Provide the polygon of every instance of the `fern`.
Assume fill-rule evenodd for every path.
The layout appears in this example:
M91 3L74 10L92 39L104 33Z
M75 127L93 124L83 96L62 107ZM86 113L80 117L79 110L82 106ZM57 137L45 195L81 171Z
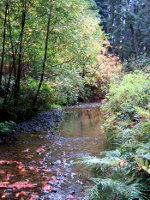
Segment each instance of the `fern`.
M104 120L102 126L103 126L109 141L113 142L113 149L116 148L116 150L110 151L106 151L100 154L100 158L92 157L85 158L80 162L91 168L94 173L93 183L93 187L89 188L87 196L93 200L102 199L111 200L115 199L124 200L143 200L150 199L149 195L150 189L150 115L150 108L149 104L150 90L149 91L150 82L147 75L142 72L135 72L135 73L126 75L120 84L112 83L110 86L110 91L107 97L107 101L105 100L101 108Z
M126 199L130 200L137 199L142 200L149 199L139 190L142 190L142 186L141 185L137 183L131 184L128 185L124 183L117 180L115 180L108 178L103 179L101 178L94 178L90 180L92 180L94 184L94 186L89 189L87 197L92 199L92 198L94 199L98 197L99 197L99 200L101 199L101 195L99 193L99 188L107 194L106 196L108 195L107 192L110 191L111 191L111 196L113 196L113 194L116 194L116 196L120 197L120 200L122 199Z

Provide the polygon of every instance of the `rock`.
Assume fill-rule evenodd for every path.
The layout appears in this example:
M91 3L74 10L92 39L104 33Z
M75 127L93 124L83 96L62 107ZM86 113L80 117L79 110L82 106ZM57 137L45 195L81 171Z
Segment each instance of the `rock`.
M42 112L35 116L29 120L24 122L22 122L17 125L17 133L23 133L21 132L31 133L33 130L37 131L42 130L47 131L54 127L54 128L58 126L59 123L61 123L63 115L63 111L57 110L56 110L52 112ZM57 128L56 129L57 131ZM52 133L53 135L53 132Z
M9 194L12 193L12 189L10 188L9 188L5 191Z
M73 195L75 194L75 191L71 191L70 194Z

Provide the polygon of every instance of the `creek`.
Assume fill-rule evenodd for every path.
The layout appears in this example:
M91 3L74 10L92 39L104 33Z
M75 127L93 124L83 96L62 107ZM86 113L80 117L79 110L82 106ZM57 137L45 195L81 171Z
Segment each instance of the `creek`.
M73 164L77 161L88 156L98 156L100 152L106 149L106 141L105 136L101 130L100 125L100 103L95 103L91 104L84 104L80 106L74 106L66 108L64 119L58 130L52 137L48 131L35 131L30 134L21 134L17 140L10 144L0 144L0 191L1 199L8 199L35 200L33 199L42 200L68 200L72 199L77 200L83 200L85 197L85 188L91 184L90 180L91 174L83 165Z

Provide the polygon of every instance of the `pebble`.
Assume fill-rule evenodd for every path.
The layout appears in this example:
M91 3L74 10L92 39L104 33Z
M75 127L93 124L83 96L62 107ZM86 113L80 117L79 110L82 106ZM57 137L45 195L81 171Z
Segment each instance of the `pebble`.
M16 137L21 133L31 133L34 131L48 131L52 134L50 135L54 135L54 130L51 130L51 129L56 127L61 123L63 116L64 112L60 110L53 110L55 111L47 112L42 112L30 119L30 120L22 122L18 124L17 123L16 129L14 133L12 133L5 135L0 135L0 143L6 142L10 142L9 143L18 138Z

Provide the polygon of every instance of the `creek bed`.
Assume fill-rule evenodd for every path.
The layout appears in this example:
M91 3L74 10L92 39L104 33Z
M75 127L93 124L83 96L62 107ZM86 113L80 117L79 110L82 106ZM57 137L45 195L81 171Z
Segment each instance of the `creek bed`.
M35 131L30 134L28 133L21 134L18 139L11 144L1 144L0 149L0 193L1 199L24 199L35 200L33 199L42 200L68 200L72 199L77 200L82 200L85 196L85 186L91 184L89 180L91 175L87 170L83 168L84 166L77 165L73 163L87 156L98 156L100 151L106 150L106 143L105 136L101 130L100 132L100 112L99 110L100 104L96 103L97 104L87 104L76 106L66 108L66 113L58 132L57 130L53 137L50 131Z

